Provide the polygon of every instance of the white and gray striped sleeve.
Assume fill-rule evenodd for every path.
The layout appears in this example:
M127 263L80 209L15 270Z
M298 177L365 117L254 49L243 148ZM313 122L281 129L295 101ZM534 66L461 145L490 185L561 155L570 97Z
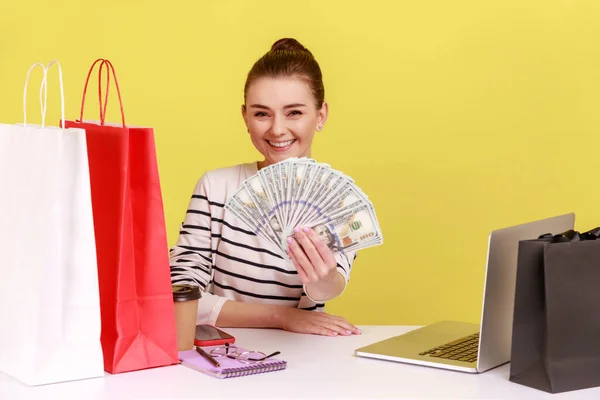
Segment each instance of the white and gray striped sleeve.
M188 205L184 221L180 226L180 231L177 243L170 251L170 267L172 284L188 284L199 286L202 291L202 297L198 302L197 324L214 324L226 299L210 293L206 290L211 281L212 273L213 257L211 223L211 208L208 200L209 192L208 177L205 173L199 180Z

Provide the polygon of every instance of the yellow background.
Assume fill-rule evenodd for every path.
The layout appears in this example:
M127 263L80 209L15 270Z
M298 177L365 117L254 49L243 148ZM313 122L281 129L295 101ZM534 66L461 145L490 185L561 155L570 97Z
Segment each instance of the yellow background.
M599 179L600 1L533 0L307 1L191 1L107 0L96 2L75 0L49 1L0 1L0 122L22 122L22 90L26 71L32 63L59 59L64 71L67 119L77 118L86 69L98 57L110 58L117 69L129 124L152 126L155 130L170 245L174 244L194 183L204 171L258 158L239 115L245 75L253 63L280 37L295 37L312 51L322 66L331 113L324 131L317 134L312 156L353 177L374 202L386 240L383 246L360 251L347 292L329 305L329 312L343 315L355 324L422 324L445 318L479 320L488 231L564 212L577 211L577 227L584 230L600 224ZM55 126L59 116L56 75L51 78L48 120ZM29 111L33 122L39 122L36 94L39 70L30 91ZM94 80L85 114L87 119L98 119ZM109 104L109 120L117 122L115 96Z

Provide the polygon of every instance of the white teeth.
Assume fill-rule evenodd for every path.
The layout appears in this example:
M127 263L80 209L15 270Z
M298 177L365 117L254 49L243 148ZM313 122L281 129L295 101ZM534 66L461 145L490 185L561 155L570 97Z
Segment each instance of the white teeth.
M274 147L279 147L281 148L286 147L292 144L295 140L289 140L291 141L281 142L276 142L268 141L269 144Z

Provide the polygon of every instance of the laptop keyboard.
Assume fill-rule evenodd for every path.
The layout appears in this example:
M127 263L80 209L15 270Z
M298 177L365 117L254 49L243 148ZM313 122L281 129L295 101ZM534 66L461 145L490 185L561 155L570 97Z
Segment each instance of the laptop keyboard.
M420 355L452 360L468 362L473 362L477 360L479 337L479 333L476 333L445 344L418 354Z

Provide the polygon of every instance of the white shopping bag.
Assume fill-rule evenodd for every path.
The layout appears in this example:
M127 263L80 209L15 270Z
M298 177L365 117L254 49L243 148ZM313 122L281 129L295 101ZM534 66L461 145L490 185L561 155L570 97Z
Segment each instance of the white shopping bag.
M42 110L42 125L27 125L24 111L24 123L16 125L0 124L0 371L28 385L45 384L104 376L103 357L100 340L101 326L97 266L85 130L81 129L66 129L45 126L47 83L47 70L53 64L57 64L59 74L62 112L61 127L64 120L64 95L60 65L54 61L46 67L39 63L32 66L27 75L24 97L24 109L26 105L27 85L31 71L38 65L45 71L39 96Z

